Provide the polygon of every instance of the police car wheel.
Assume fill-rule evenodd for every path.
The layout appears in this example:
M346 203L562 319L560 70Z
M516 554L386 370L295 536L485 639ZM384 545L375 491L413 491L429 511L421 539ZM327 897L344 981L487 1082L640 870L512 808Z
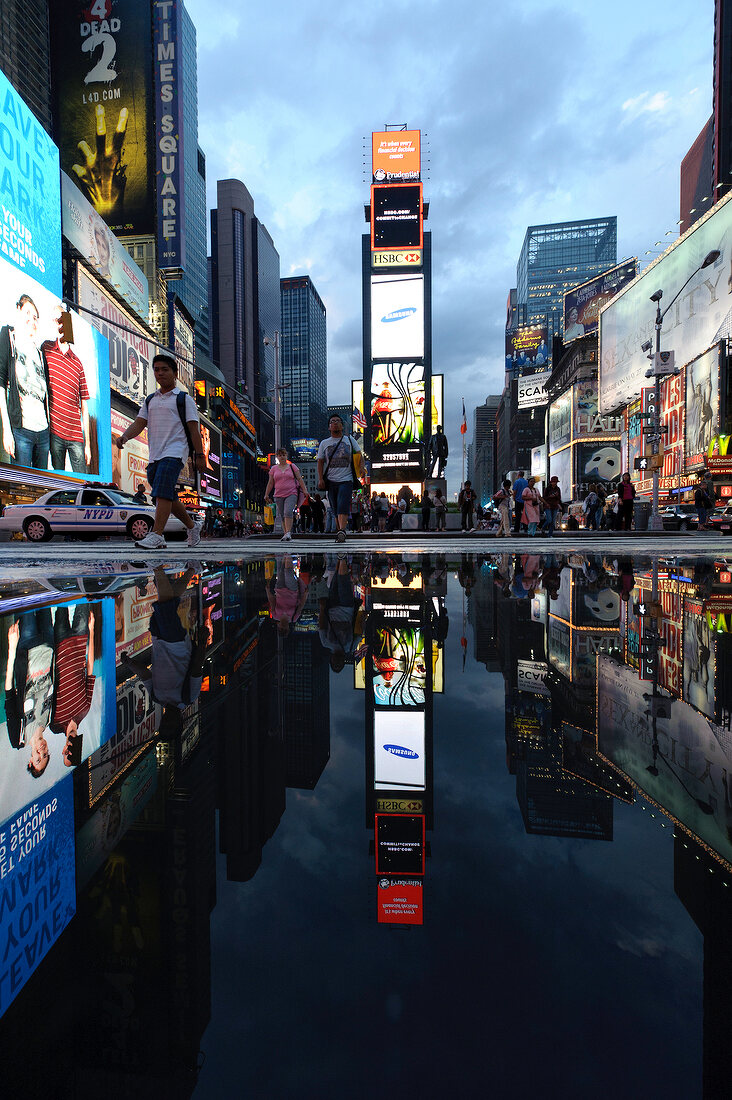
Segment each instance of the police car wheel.
M46 520L40 516L31 516L24 521L23 528L26 537L29 541L40 542L47 541L52 538L52 531Z
M146 537L152 529L152 523L147 517L140 515L136 515L129 519L127 525L127 534L136 541L140 541Z

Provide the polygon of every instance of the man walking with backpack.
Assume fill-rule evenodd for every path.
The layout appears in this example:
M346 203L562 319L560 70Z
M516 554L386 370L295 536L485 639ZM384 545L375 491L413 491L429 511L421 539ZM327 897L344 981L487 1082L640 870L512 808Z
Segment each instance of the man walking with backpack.
M339 415L333 414L329 421L330 436L321 441L317 455L318 489L327 491L333 513L337 516L336 541L345 541L347 526L351 511L352 492L354 488L360 488L360 480L354 457L362 453L360 445L351 435L344 436L343 421Z
M170 355L160 354L153 358L153 368L158 388L142 405L136 419L114 442L120 449L131 439L148 429L149 460L147 475L156 509L153 530L135 545L145 549L166 549L164 530L171 513L184 524L188 531L188 546L196 546L200 542L202 522L193 522L177 497L176 483L190 453L198 472L206 468L197 407L192 398L177 387L177 364Z

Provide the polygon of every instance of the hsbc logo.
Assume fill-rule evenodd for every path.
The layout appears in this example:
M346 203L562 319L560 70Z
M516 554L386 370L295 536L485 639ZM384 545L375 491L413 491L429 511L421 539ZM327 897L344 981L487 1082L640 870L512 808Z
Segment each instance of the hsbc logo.
M422 265L422 249L412 249L410 250L400 250L372 252L372 267L376 268L381 267L404 267L402 266L414 267Z

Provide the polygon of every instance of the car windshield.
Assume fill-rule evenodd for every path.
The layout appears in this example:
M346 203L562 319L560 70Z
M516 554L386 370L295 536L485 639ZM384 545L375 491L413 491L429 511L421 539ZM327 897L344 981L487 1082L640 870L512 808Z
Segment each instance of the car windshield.
M112 503L129 506L134 505L137 503L131 494L118 490L105 490L106 495Z

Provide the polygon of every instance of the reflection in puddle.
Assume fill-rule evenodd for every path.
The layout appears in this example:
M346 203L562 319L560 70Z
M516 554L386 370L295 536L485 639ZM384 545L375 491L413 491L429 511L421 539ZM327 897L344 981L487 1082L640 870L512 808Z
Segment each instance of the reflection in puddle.
M352 1057L363 1061L387 1023L366 1013L387 972L401 976L383 999L390 1006L454 949L455 913L463 913L464 948L479 959L491 928L508 936L529 917L523 899L541 898L545 913L574 891L577 906L618 927L616 951L655 959L652 971L630 970L614 1014L630 1021L637 1001L654 1002L669 981L691 1006L702 963L684 909L705 938L704 1046L682 1055L681 1033L690 1022L652 1014L618 1032L639 1080L648 1075L639 1049L663 1034L670 1048L666 1095L695 1095L703 1068L709 1097L730 1072L727 1044L710 1041L726 1017L730 967L723 929L732 916L731 667L732 577L725 560L603 558L584 555L348 555L342 552L133 571L130 567L0 584L0 913L3 950L0 996L8 1079L18 1092L42 1078L49 1094L83 1095L91 1083L134 1087L151 1077L167 1083L159 1095L219 1094L234 1070L230 1028L256 1010L253 986L232 976L241 950L252 968L266 947L273 1012L289 1013L276 999L302 967L325 1030L336 1027L343 1008L319 953L323 924L346 940L360 999ZM40 1005L63 1023L31 1071L20 1056L26 1020ZM551 973L564 959L564 923L559 919L549 944L528 924L525 933L546 981L534 994L552 1002ZM300 1072L318 1079L328 1054L316 1044L300 1055ZM270 1095L326 1095L328 1090L289 1089L285 1068L276 1071ZM594 964L600 984L621 964L611 951ZM471 1001L469 966L453 977L456 998ZM579 1004L570 997L556 1007L558 1029L568 1026ZM567 1070L527 1064L534 1085ZM427 1059L415 1076L427 1095L437 1095ZM412 931L397 966L393 928ZM505 867L515 867L524 894L513 899ZM272 945L272 916L294 930ZM652 921L668 934L664 949L636 946L655 942ZM436 1009L423 991L414 1024ZM496 972L496 998L512 997L512 987ZM484 1045L469 1074L485 1073ZM615 909L600 882L615 882ZM486 1040L479 1013L469 1025ZM299 948L295 972L286 942ZM589 1069L600 1055L587 1045Z

